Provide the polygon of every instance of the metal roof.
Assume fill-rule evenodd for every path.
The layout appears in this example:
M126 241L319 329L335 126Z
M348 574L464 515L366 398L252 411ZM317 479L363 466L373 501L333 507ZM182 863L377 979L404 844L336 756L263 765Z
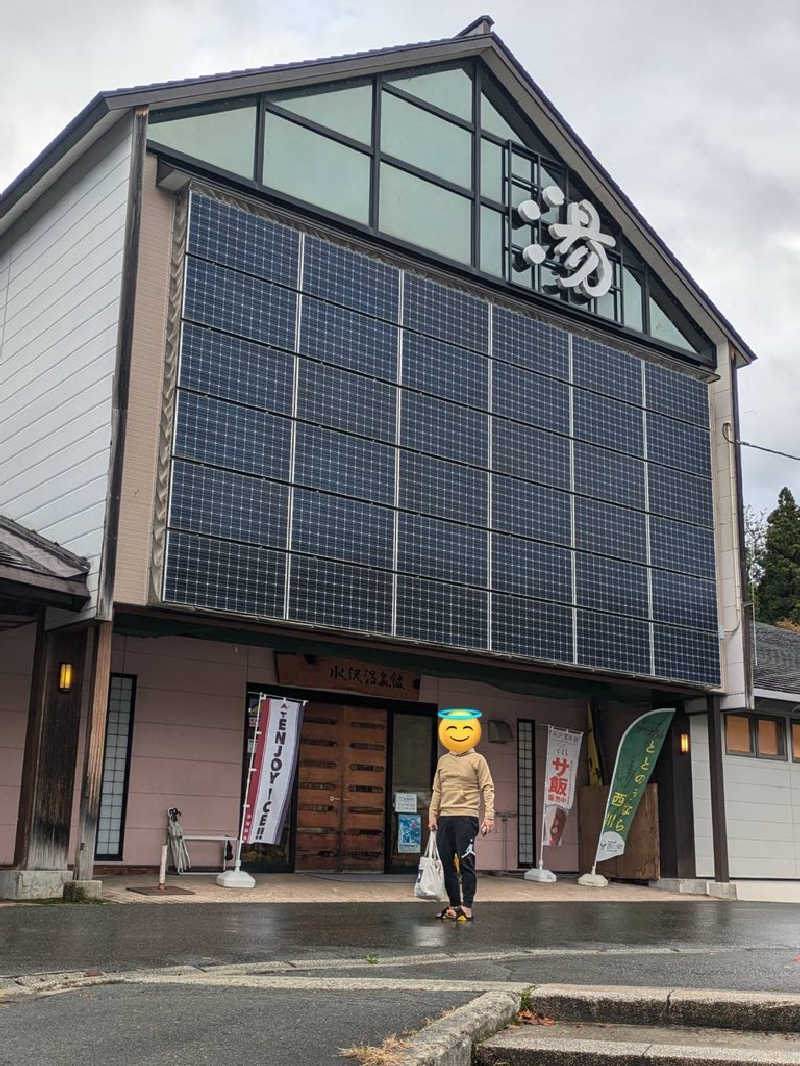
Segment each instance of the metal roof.
M754 654L754 682L756 688L796 695L800 703L800 633L763 623L755 622Z
M524 110L532 106L546 116L548 128L542 131L551 140L554 134L571 148L568 164L591 175L608 194L614 206L609 211L629 216L644 243L667 268L684 293L713 319L746 363L758 357L663 241L492 28L492 18L482 14L456 36L338 56L221 73L100 92L0 195L0 234L48 188L75 158L130 109L145 106L176 106L213 97L218 98L363 75L393 67L410 67L480 56ZM531 120L540 125L537 114Z

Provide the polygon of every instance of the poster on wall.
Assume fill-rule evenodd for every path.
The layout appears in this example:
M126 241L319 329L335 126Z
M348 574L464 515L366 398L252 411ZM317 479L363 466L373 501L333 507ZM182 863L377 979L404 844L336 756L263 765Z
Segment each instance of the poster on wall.
M246 844L275 844L280 840L291 797L299 747L299 741L305 703L286 699L262 696L260 700L257 731L247 792L242 835L242 842Z
M421 847L421 814L400 813L396 816L398 820L397 833L397 853L420 853Z

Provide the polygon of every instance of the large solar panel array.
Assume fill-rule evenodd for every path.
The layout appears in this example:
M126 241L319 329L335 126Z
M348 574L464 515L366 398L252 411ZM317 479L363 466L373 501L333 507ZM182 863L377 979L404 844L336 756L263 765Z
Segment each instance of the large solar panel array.
M480 649L614 671L707 683L719 681L707 386L688 375L640 360L634 356L195 193L191 202L163 599L263 618L285 619L465 649Z

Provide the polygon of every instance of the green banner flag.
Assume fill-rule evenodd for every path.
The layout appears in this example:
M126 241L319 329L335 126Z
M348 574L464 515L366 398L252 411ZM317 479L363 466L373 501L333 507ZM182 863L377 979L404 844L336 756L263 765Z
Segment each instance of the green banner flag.
M654 768L675 712L671 708L650 711L638 718L630 725L621 738L612 775L602 828L594 864L621 855L624 851L629 831L649 779Z

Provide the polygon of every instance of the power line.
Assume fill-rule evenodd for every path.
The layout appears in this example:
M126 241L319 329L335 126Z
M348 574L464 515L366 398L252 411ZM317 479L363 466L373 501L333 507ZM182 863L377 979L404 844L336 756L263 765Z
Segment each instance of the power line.
M740 447L746 447L772 454L800 462L800 456L763 446L741 440L732 439L728 434L729 422L723 426L722 432L724 437L727 442Z

